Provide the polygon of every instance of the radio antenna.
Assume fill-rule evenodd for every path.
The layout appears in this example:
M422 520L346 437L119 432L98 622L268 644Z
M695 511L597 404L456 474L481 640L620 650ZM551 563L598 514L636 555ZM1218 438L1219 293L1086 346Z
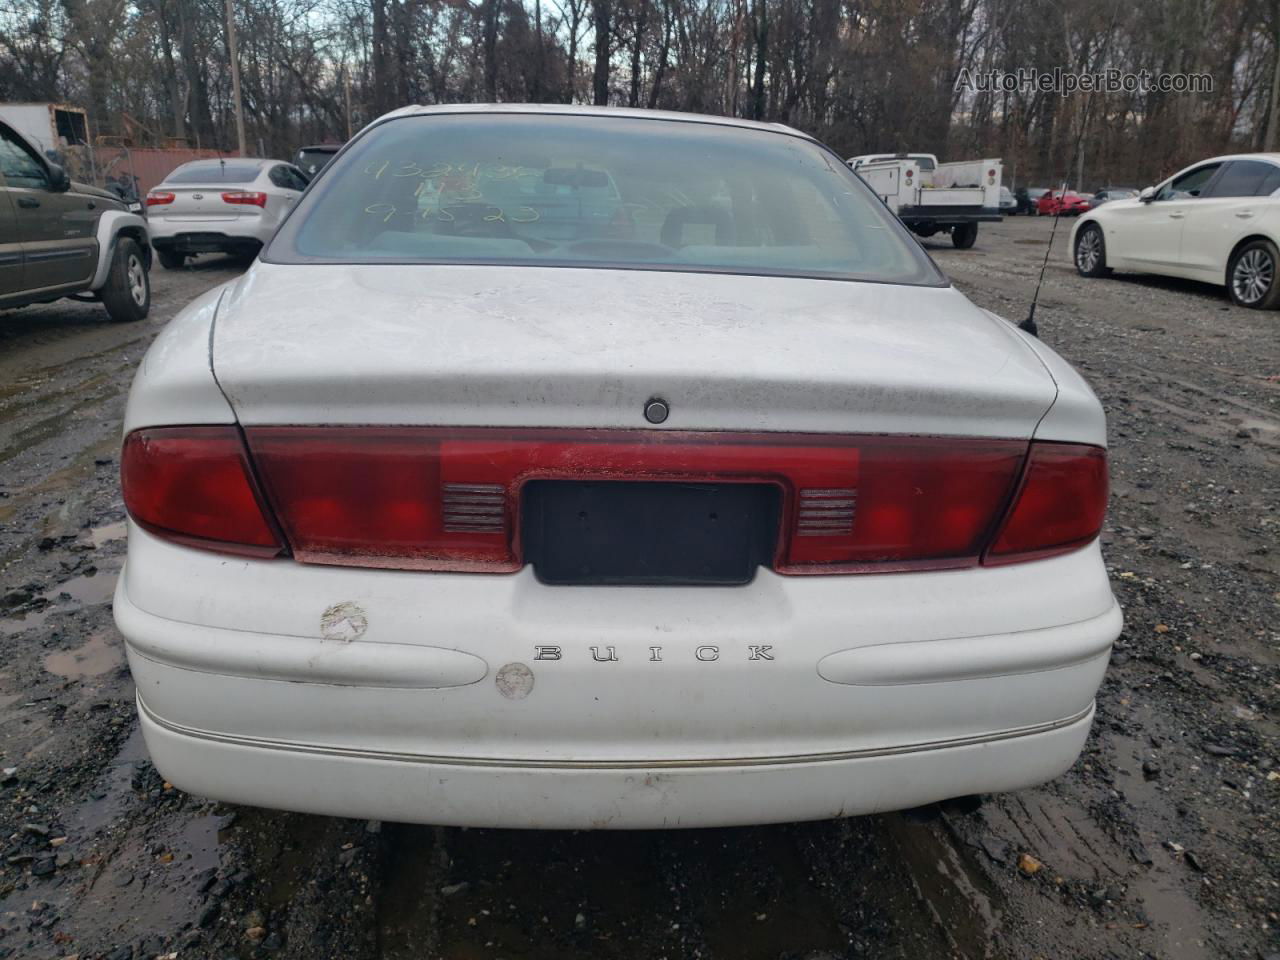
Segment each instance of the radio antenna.
M1051 253L1058 223L1065 203L1066 181L1064 180L1061 186L1058 206L1056 210L1049 240L1028 314L1018 327L1033 336L1038 337L1038 330L1035 320L1035 313L1039 295Z

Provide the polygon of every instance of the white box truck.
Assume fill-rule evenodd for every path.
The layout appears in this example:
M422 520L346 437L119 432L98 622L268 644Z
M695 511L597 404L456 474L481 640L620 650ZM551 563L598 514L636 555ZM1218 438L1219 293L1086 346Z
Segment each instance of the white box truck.
M34 144L43 152L64 150L70 147L88 146L89 136L86 110L69 105L54 103L7 103L0 103L0 118Z
M979 222L1000 222L1002 218L999 206L1003 164L999 158L945 163L939 164L935 155L922 153L860 155L846 161L910 230L922 237L929 237L941 232L950 234L953 244L960 249L971 248L976 240Z

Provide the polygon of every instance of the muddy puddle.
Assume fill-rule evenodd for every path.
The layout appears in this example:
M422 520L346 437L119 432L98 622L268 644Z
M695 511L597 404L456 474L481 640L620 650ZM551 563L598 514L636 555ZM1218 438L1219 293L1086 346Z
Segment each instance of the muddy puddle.
M122 817L133 795L131 783L137 764L148 756L140 728L135 727L110 763L94 784L87 799L71 811L66 824L72 836L90 837L110 826Z
M0 634L10 635L40 627L53 615L82 607L106 603L113 595L121 561L117 560L59 584L39 596L47 605L39 609L11 615L0 619Z
M120 645L103 634L94 634L80 647L73 650L53 652L44 658L44 668L49 672L69 680L80 680L100 676L123 664L124 658Z
M99 549L109 543L124 540L127 536L127 521L122 519L118 521L91 528L88 532L90 542L95 549Z

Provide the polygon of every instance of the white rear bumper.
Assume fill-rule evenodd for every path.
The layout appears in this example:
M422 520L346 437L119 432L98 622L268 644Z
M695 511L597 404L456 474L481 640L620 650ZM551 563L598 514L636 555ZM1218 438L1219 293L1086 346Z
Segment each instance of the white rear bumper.
M1065 557L997 569L839 577L780 577L763 570L749 586L734 588L552 588L531 575L447 575L324 567L223 557L166 544L135 529L114 606L138 689L145 736L160 771L183 789L224 800L328 814L444 824L555 828L701 826L820 818L911 806L952 796L1012 789L1049 780L1072 764L1089 729L1092 701L1121 623L1096 546Z
M189 792L239 803L326 815L445 825L551 829L635 829L741 825L833 818L916 806L954 796L1011 790L1048 781L1071 767L1085 742L1093 716L1092 706L1082 715L1046 729L1011 733L1003 738L951 745L921 745L915 750L774 763L701 763L647 767L503 765L459 762L408 755L372 755L295 745L241 741L177 729L156 719L139 700L142 729L153 760L167 778Z
M272 237L276 224L267 218L257 214L253 215L196 217L192 216L169 217L155 211L162 208L152 207L148 217L147 224L149 236L153 241L170 242L186 237L204 237L223 236L230 240L253 241L264 244Z

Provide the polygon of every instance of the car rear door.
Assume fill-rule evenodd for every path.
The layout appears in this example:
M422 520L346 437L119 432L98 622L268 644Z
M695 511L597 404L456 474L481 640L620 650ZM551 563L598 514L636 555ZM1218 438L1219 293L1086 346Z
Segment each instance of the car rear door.
M0 126L0 173L4 176L15 219L17 236L24 249L23 286L30 290L47 290L88 282L96 266L97 245L95 230L97 222L96 201L73 190L55 191L48 166L20 136L7 127Z
M0 173L0 300L13 295L22 290L23 264L23 248L18 236L17 221L4 177Z
M1186 268L1199 272L1214 282L1223 282L1228 258L1237 241L1255 231L1260 209L1263 191L1268 194L1280 186L1280 166L1263 160L1236 160L1225 163L1219 174L1196 201L1187 205L1180 247L1180 260Z

